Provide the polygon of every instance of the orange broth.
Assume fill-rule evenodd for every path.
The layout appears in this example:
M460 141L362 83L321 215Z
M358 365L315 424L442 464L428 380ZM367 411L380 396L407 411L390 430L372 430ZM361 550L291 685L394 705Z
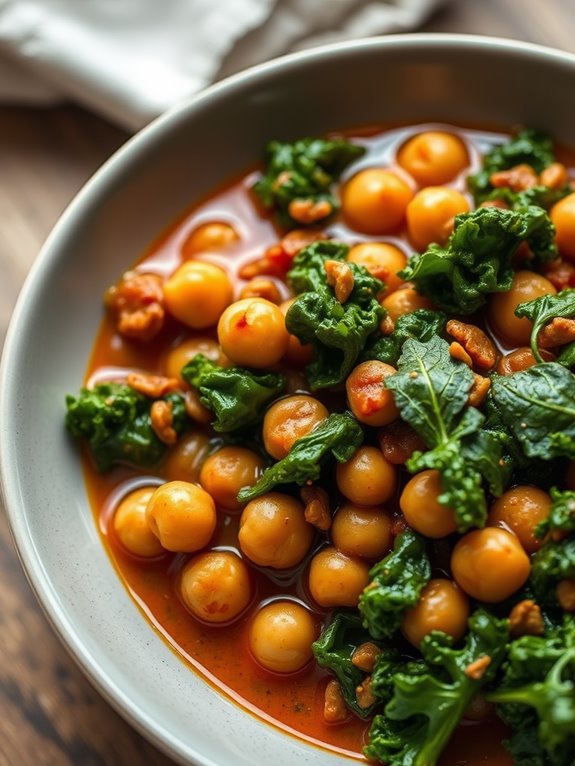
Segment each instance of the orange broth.
M301 583L306 564L284 575L252 567L254 597L247 611L232 625L211 627L193 618L177 596L178 573L187 559L186 554L166 554L150 562L127 553L116 539L110 521L119 499L136 486L161 483L166 477L162 467L147 476L128 468L116 468L104 476L97 473L86 456L84 470L91 504L105 545L123 583L148 620L171 648L209 683L250 712L299 737L333 751L361 760L369 724L351 715L344 724L326 724L323 715L324 690L329 674L312 664L296 674L284 676L263 670L251 657L246 640L249 620L262 601L280 597L294 599L305 603L316 617L318 630L330 615L312 604ZM183 261L181 251L187 237L200 224L211 221L230 223L238 232L241 240L223 253L202 254L195 257L221 265L240 283L237 274L242 264L256 259L282 236L270 219L259 210L249 190L256 176L252 173L222 188L187 212L156 242L138 263L135 269L167 276ZM86 376L86 383L125 377L126 368L162 374L166 351L188 337L213 335L210 331L192 332L171 319L158 339L145 345L126 341L115 332L113 320L105 316L97 335ZM445 128L460 135L468 146L471 165L452 185L463 193L467 173L476 171L480 156L501 134L434 125L421 125L389 130L369 130L351 134L368 148L367 155L353 166L353 171L368 165L390 166L395 149L409 136L426 129ZM441 759L440 766L512 766L512 760L500 743L507 730L496 718L481 722L463 721ZM237 550L237 534L239 514L219 511L219 522L211 547ZM368 237L354 233L338 220L325 231L348 242L383 239L410 251L404 236ZM283 286L286 299L290 292Z

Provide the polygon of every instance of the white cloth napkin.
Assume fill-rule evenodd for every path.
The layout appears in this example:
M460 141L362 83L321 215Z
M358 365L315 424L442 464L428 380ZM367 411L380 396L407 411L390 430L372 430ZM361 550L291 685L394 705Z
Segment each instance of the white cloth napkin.
M137 129L170 107L220 77L287 52L331 41L416 29L443 0L0 0L0 102L49 103L64 99L75 100L129 129Z

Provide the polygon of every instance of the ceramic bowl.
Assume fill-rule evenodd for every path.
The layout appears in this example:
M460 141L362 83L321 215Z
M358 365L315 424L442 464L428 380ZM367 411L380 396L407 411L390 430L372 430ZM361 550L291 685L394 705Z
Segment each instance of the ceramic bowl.
M119 150L85 186L59 221L33 267L17 304L6 342L1 371L0 449L2 482L9 519L24 568L57 633L97 688L135 727L178 762L206 766L245 766L255 764L333 766L348 760L282 732L234 704L185 666L148 624L124 589L99 539L87 498L77 452L63 429L64 395L80 386L101 314L103 290L134 262L152 240L199 197L259 159L267 139L289 139L367 124L437 121L478 126L510 126L520 123L549 130L557 139L569 143L575 121L575 56L522 43L480 37L407 35L342 44L293 55L250 70L213 87L154 122Z

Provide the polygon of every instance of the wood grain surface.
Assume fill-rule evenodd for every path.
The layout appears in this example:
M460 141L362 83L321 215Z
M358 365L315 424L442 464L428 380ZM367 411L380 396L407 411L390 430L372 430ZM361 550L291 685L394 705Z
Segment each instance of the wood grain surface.
M123 721L90 685L57 640L30 590L15 553L3 509L0 509L0 766L168 766L172 763ZM77 107L69 105L48 109L0 107L0 349L17 293L45 237L63 209L86 180L108 156L128 138L127 134ZM424 31L488 34L536 42L575 52L575 11L572 0L454 0L425 24Z

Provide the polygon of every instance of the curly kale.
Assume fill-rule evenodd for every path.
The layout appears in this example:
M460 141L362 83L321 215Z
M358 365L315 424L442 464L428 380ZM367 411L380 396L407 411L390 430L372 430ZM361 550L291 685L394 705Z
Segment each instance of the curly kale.
M276 209L281 224L293 227L294 221L290 213L290 204L296 200L327 203L325 217L330 216L338 207L338 202L332 192L333 185L347 166L365 153L365 149L344 139L305 138L291 143L272 141L267 145L265 153L265 169L263 175L252 187L266 209Z
M120 463L146 468L154 467L164 455L167 447L156 435L151 427L150 412L152 400L127 385L116 383L101 383L90 389L82 389L78 398L70 395L66 397L67 412L65 420L66 429L74 436L86 440L98 471L105 472ZM188 423L183 397L175 392L161 398L172 405L172 426L178 435L184 431Z
M370 570L370 584L361 594L358 607L365 627L376 640L391 636L400 626L405 610L415 605L419 599L421 592L431 578L431 568L426 549L425 539L409 528L397 536L395 541L394 550Z
M468 188L473 194L476 205L492 197L494 190L500 196L501 189L494 189L490 182L491 175L496 172L506 170L521 164L526 164L532 167L535 172L539 173L554 162L553 142L547 134L534 129L523 129L506 142L494 146L483 158L482 168L475 174L468 177Z
M272 400L280 396L286 386L286 378L282 375L273 373L259 374L237 367L223 368L207 359L204 355L198 354L182 368L181 375L188 383L199 390L201 403L213 412L215 418L211 425L217 432L229 432L239 430L258 423L262 419L265 406Z
M497 703L497 713L513 730L513 735L506 743L518 766L537 764L544 766L571 766L575 761L575 619L571 616L565 616L563 624L553 629L544 636L524 636L510 643L503 669L503 679L501 685L486 696L489 701Z
M508 477L502 460L501 441L489 431L481 430L485 418L477 409L467 406L469 393L473 382L473 375L464 363L454 360L449 353L449 344L436 335L424 344L414 340L406 340L396 374L386 379L386 386L394 391L395 401L402 418L416 430L430 448L428 452L415 452L406 465L412 473L428 468L440 471L443 492L439 497L439 502L454 511L460 531L483 526L487 515L487 506L482 484L485 479L493 494L500 495Z
M372 715L377 702L363 709L358 703L356 695L356 688L364 681L366 674L352 662L352 656L357 647L372 640L369 634L362 628L361 619L356 614L349 612L337 612L323 631L321 635L312 645L314 656L319 665L333 672L340 684L346 705L357 715L362 718L367 718Z
M564 580L575 579L575 536L571 536L558 541L549 540L533 557L529 583L539 604L543 606L557 607L559 603L557 598L556 589L558 583Z
M313 360L306 369L306 376L312 390L333 386L343 382L356 362L368 338L376 329L385 312L376 299L384 284L374 277L364 267L349 263L354 280L353 289L348 299L342 304L335 298L333 289L328 285L325 264L328 260L344 261L349 248L345 245L320 240L305 248L295 257L288 279L295 292L299 294L286 314L286 328L302 342L311 344L314 352Z
M364 751L366 756L380 761L388 766L435 766L452 733L459 723L466 709L481 688L493 680L505 655L508 632L507 623L482 610L477 610L469 620L469 630L462 648L453 648L451 637L435 631L423 638L421 649L425 665L413 667L413 663L392 675L393 693L385 708L384 715L376 715L370 731L369 744ZM471 671L474 667L481 668L477 673Z
M339 462L345 462L351 458L363 441L363 429L349 412L340 414L333 413L315 427L311 432L294 443L286 457L268 467L255 485L242 489L238 495L239 502L247 502L260 495L273 489L276 485L294 483L300 485L318 480L321 473L321 465L325 458L331 455Z
M575 458L575 375L556 361L537 365L509 376L494 376L489 394L490 406L496 411L498 419L520 446L526 458L537 458L548 461L558 457Z
M522 242L528 242L533 263L538 264L557 258L557 249L554 238L554 227L545 210L534 205L513 211L492 207L487 207L456 216L454 230L445 247L433 243L423 254L414 254L399 275L404 279L414 282L418 292L429 297L437 307L451 313L472 314L484 305L488 294L510 290L513 278L512 259Z
M556 318L575 318L575 289L566 289L554 295L545 295L533 300L521 303L516 307L515 314L519 317L526 317L532 324L530 343L533 355L538 362L543 362L538 345L538 336L544 326ZM572 359L566 348L564 353L556 360L568 367L572 365L565 361Z
M542 538L550 532L570 533L575 531L575 491L567 490L562 492L556 488L552 488L550 492L552 503L549 515L541 523L537 525L536 532L538 537Z
M444 330L447 318L443 313L425 309L420 309L398 317L393 331L390 335L377 337L374 341L367 345L361 356L362 361L375 359L396 367L404 342L411 338L424 342L428 341L435 335L440 335Z

